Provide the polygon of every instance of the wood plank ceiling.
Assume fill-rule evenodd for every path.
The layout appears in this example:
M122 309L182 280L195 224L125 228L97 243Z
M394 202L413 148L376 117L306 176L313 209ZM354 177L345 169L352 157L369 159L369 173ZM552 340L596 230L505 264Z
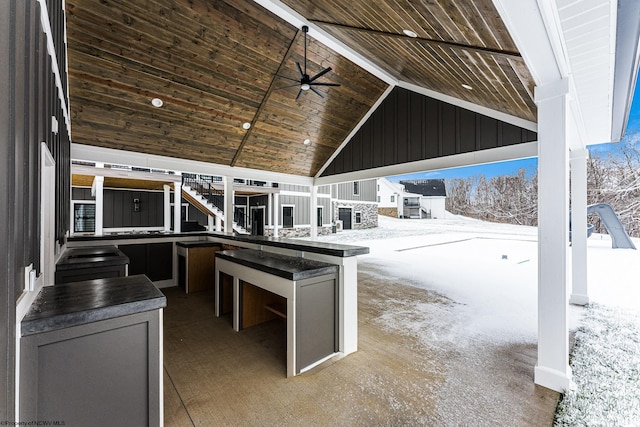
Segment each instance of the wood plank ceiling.
M383 93L388 84L308 36L308 74L312 75L330 66L333 70L318 81L340 83L340 87L320 88L324 99L307 90L296 100L299 87L282 88L294 83L273 74L299 79L295 63L303 63L303 32L250 0L66 0L72 137L74 143L307 176L314 176ZM375 1L360 0L315 2L308 0L287 0L283 2L400 80L526 119L535 121L535 106L531 100L532 79L490 0ZM165 102L162 108L153 108L149 101L157 96ZM415 31L419 38L402 36L403 28ZM244 121L253 124L247 132L242 127ZM462 83L472 85L472 90L462 88Z

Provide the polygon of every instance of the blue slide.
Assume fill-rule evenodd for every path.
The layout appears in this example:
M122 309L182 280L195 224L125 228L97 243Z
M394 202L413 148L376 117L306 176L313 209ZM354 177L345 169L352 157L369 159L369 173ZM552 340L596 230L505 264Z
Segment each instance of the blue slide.
M612 248L619 248L636 249L636 248L613 209L609 204L599 203L600 204L589 205L587 208L587 214L595 213L600 217L608 232L612 239Z

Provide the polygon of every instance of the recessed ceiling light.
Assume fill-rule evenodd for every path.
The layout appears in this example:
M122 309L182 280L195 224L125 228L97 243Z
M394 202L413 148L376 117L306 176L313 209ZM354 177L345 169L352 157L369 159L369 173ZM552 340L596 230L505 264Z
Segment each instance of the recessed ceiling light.
M410 30L406 29L404 29L403 32L405 35L410 37L415 38L417 37L417 34L414 32Z
M466 89L471 90L473 89L472 86L471 86L467 84L462 84L461 86Z
M310 139L305 139L303 142L304 145L309 145L311 143Z
M243 122L242 128L246 130L250 129L251 125L251 123L249 122L245 122L244 124Z
M158 98L154 98L151 100L151 104L155 107L158 108L163 106L163 102L162 99Z

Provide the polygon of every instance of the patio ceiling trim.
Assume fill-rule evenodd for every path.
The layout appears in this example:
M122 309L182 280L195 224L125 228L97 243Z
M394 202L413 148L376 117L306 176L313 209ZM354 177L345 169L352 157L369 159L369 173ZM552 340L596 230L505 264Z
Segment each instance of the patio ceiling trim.
M150 168L219 176L293 184L304 185L313 185L313 177L300 176L260 170L209 163L205 162L154 155L72 143L71 148L71 159L83 161L120 164L130 166Z
M524 143L484 150L470 152L400 164L322 177L314 179L313 185L325 185L360 180L372 179L389 176L447 169L505 161L536 157L538 153L538 146L537 142Z

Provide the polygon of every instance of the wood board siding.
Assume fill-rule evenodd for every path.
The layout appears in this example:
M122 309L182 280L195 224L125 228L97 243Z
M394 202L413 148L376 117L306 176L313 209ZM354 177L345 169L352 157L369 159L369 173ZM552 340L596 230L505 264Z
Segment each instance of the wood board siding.
M3 238L0 247L0 258L4 260L4 267L0 269L0 318L4 327L0 329L0 388L6 391L0 401L0 420L15 420L15 306L24 286L24 268L32 263L36 269L40 269L39 243L42 232L40 225L40 143L45 142L56 162L55 227L56 238L62 242L69 227L69 207L70 195L69 182L70 162L69 158L70 146L66 124L54 77L52 59L47 50L47 39L41 24L40 3L34 0L0 0L0 77L0 180L0 193L4 196L0 205L0 226ZM58 0L49 2L49 15L53 25L53 44L58 52L64 51L62 22L65 16ZM60 124L58 134L52 133L52 116ZM58 68L63 71L67 68L59 63Z
M362 180L358 181L359 190L359 194L354 194L354 181L346 182L347 183L334 184L334 191L332 195L333 199L356 201L373 202L377 201L377 181L373 179L371 180Z
M529 142L537 140L537 133L407 90L397 86L376 110L325 170L321 176L326 176L404 163Z

